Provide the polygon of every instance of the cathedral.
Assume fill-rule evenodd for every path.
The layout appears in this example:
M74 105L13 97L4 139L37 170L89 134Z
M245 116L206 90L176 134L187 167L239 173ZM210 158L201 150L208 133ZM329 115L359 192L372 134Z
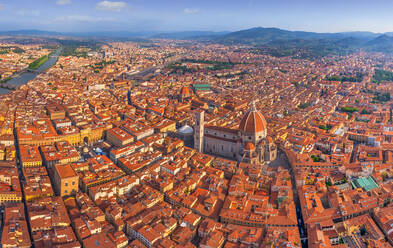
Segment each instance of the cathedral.
M195 114L194 139L194 148L200 152L203 152L227 158L234 159L240 162L259 164L270 161L275 160L277 153L277 148L270 137L267 136L267 124L265 119L261 113L255 108L255 102L252 102L249 111L243 116L238 129L233 129L224 127L205 125L204 120L204 111L196 111Z

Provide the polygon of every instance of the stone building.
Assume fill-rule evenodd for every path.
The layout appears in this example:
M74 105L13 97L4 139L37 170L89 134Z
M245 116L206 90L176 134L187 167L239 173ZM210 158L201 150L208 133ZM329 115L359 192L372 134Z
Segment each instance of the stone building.
M196 118L194 130L194 146L198 151L233 159L244 162L251 163L263 163L266 161L271 161L276 159L277 152L277 148L270 137L267 136L267 124L265 119L261 113L256 108L254 102L251 102L249 111L244 116L241 121L238 129L232 129L224 127L205 125L203 111L196 111L195 118Z

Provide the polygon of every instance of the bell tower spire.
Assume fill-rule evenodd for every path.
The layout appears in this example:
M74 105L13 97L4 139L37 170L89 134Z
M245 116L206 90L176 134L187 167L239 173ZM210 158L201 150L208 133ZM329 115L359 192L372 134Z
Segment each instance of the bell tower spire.
M194 136L194 147L198 152L203 153L204 143L204 111L197 110L196 112L195 110L195 117Z

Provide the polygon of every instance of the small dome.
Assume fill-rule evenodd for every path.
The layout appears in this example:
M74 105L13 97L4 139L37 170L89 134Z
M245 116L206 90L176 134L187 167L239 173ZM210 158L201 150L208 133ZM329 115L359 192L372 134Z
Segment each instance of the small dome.
M184 97L186 97L191 96L191 92L189 88L190 87L185 86L183 87L182 88L180 94Z
M177 130L179 131L177 132L184 134L192 134L193 132L193 128L187 125L185 125Z
M240 122L239 129L241 132L249 134L254 134L266 130L267 126L266 120L265 119L261 113L255 108L255 103L253 102L250 109Z
M250 142L249 142L245 145L244 150L249 151L254 151L255 149L255 145Z

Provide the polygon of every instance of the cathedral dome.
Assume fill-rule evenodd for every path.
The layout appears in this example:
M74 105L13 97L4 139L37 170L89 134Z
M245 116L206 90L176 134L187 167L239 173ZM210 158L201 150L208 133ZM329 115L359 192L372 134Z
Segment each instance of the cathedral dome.
M251 134L259 133L265 131L267 127L267 124L265 119L261 113L257 110L256 109L255 104L256 103L252 102L250 110L247 112L241 121L239 126L239 130L244 133Z
M185 86L183 87L182 88L180 94L182 97L187 97L191 96L191 92L189 88L190 87Z

